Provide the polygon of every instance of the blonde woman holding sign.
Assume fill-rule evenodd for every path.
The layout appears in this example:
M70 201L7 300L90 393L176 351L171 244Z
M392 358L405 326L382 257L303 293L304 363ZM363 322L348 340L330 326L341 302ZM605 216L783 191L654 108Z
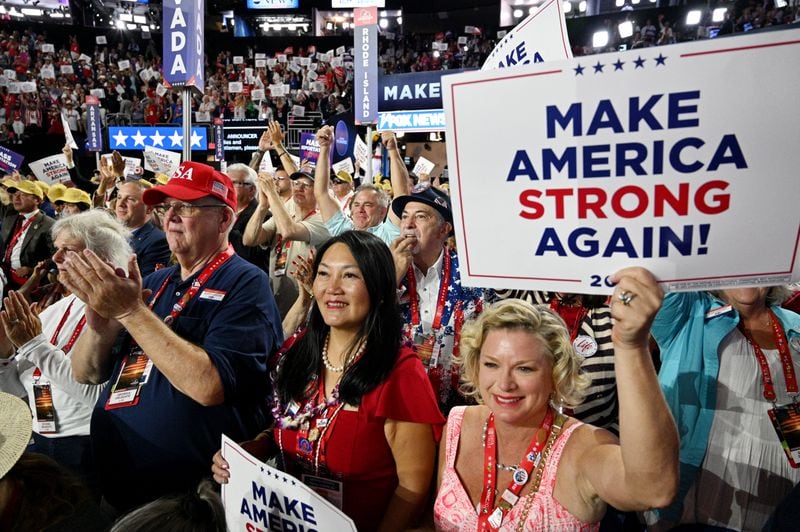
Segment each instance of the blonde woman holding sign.
M437 531L498 530L597 530L608 504L623 510L637 510L668 505L677 490L677 432L659 387L648 349L649 327L661 303L662 293L651 273L636 267L619 271L612 279L617 283L610 308L615 321L612 334L616 356L620 411L620 437L557 412L552 404L574 405L580 401L588 381L579 372L580 362L574 352L566 325L553 311L514 299L496 303L463 329L461 344L464 389L483 404L451 410L439 463L439 488L433 511Z

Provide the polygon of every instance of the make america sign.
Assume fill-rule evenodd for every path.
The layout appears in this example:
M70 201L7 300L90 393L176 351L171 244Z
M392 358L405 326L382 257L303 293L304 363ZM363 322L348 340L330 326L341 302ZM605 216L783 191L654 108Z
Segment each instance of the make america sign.
M797 171L800 166L800 108L779 103L794 100L800 81L800 30L785 30L745 36L586 57L501 70L443 77L443 95L447 117L448 155L463 283L471 285L554 290L589 293L611 293L607 276L622 267L638 264L651 270L668 290L685 290L782 283L798 278L798 238L800 234ZM519 102L515 112L498 114L486 101ZM765 84L770 85L770 98L762 97ZM497 234L507 235L506 243L498 245Z

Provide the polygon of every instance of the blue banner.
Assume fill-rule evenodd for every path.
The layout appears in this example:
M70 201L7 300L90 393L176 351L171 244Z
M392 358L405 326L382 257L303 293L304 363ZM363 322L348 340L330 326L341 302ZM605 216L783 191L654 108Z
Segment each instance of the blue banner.
M21 168L24 158L25 157L3 146L0 146L0 171L10 174L17 171Z
M378 23L376 7L359 7L353 10L354 36L354 106L355 124L360 125L368 125L376 123L378 116L378 79L377 58L379 53L378 40Z
M464 69L458 70L434 71L418 72L392 75L380 76L379 81L379 94L378 107L379 111L414 110L430 110L443 108L441 93L441 76L467 71Z
M145 146L150 146L168 150L178 151L182 150L184 140L181 126L125 127L108 127L109 135L109 150L143 150ZM208 147L206 127L192 127L192 132L189 140L192 151L205 151Z
M165 87L193 87L202 92L204 88L204 0L163 0L163 64Z
M441 109L434 110L398 111L384 112L380 112L377 129L381 131L386 130L412 132L424 132L443 131L446 129L445 122L445 112Z
M316 166L318 162L320 149L318 142L316 140L316 135L313 133L301 133L299 152L301 163L305 161L312 166ZM333 153L331 149L331 158Z
M213 122L214 139L215 149L215 161L222 161L225 159L224 144L224 139L223 118L215 118Z
M99 104L99 99L93 96L86 96L86 102L87 106L86 110L87 114L87 140L86 142L87 150L91 152L103 152L102 128L101 123L101 116Z

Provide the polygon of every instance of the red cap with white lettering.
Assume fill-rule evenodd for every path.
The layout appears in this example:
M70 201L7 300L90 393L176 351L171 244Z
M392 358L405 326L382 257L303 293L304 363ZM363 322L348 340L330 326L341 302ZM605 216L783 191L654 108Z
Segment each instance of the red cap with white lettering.
M205 164L193 162L183 162L165 185L153 187L144 191L142 198L144 203L149 206L163 203L165 196L186 201L194 200L209 196L216 197L229 206L235 211L237 206L236 192L230 178L226 175Z

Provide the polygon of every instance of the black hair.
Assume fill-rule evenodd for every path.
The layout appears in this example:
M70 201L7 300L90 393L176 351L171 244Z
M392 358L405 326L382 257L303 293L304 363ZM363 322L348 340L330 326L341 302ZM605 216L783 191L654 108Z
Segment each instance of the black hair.
M362 340L366 340L366 348L362 357L345 371L339 386L339 396L344 404L359 405L363 395L376 387L387 378L396 361L402 335L402 320L396 300L396 282L394 261L387 245L376 236L363 231L349 231L330 239L317 250L312 270L312 277L316 278L320 262L330 247L340 243L348 247L360 269L370 298L370 309L350 349L355 350ZM280 365L275 385L281 403L286 404L293 400L303 400L310 384L316 381L322 362L321 353L330 327L325 324L316 302L311 309L306 332L286 353Z

